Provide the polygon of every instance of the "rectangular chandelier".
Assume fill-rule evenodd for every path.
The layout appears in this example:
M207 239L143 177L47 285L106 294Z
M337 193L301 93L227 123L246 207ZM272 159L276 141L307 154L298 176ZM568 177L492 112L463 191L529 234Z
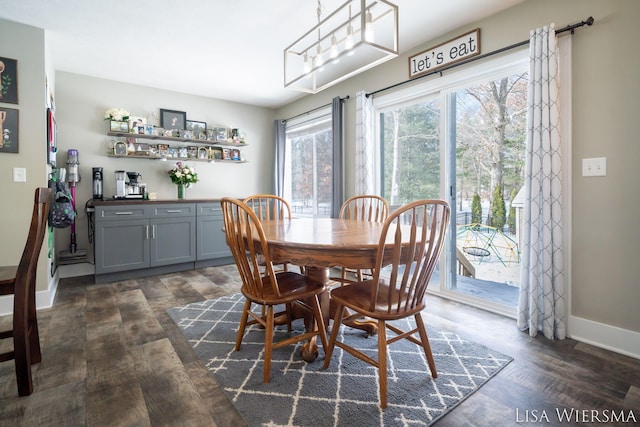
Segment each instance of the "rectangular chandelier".
M318 17L318 24L284 50L284 85L289 88L313 94L391 59L398 56L398 7L386 0L348 0L321 21L319 4Z

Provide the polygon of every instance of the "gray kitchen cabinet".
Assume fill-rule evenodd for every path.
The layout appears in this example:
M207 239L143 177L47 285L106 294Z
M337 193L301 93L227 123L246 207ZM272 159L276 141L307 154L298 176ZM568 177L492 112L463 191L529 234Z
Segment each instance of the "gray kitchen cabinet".
M219 202L212 203L198 203L196 216L197 220L197 248L196 255L198 261L228 257L232 256L225 237L223 230L224 223L222 215L222 210Z
M100 283L205 267L233 263L233 259L224 237L222 211L218 200L201 200L192 202L152 201L100 201L95 204L95 236L94 240L95 282Z
M96 212L94 247L95 269L96 275L143 268L150 266L150 250L148 242L149 225L148 214L148 208L144 206L97 207Z
M150 267L196 261L196 234L195 203L181 203L179 204L157 205L152 206L150 216Z

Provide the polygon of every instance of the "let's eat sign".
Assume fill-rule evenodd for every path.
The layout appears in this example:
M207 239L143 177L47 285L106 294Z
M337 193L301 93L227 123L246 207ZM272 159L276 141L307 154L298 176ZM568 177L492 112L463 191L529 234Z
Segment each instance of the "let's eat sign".
M478 28L472 31L432 48L415 55L409 58L409 77L410 79L442 68L480 54L480 29Z

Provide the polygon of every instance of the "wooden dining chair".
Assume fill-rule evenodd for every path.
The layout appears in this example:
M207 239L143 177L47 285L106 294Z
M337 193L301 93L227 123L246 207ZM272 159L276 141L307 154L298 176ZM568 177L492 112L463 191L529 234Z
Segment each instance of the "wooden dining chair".
M320 307L319 296L327 290L324 284L312 280L306 276L296 272L288 271L275 272L270 258L269 249L260 220L253 210L243 202L229 197L221 200L226 237L242 280L241 291L246 299L243 309L235 347L236 351L240 350L246 327L255 324L260 324L265 330L264 375L264 383L269 382L272 349L309 339L319 335L325 349L327 344L326 330ZM279 305L292 306L304 312L306 331L276 342L274 342L274 321L276 316L286 312L276 313L274 308ZM266 314L252 312L253 303L266 308ZM259 266L258 254L263 254L264 267Z
M35 294L37 264L47 227L47 221L52 195L52 190L48 188L37 188L35 192L33 212L25 246L18 266L0 267L2 274L0 280L0 295L13 295L13 310L12 329L0 332L0 340L13 338L13 350L8 352L0 353L0 362L14 360L19 396L26 396L32 394L33 388L31 369L31 365L41 361L41 353L36 311Z
M339 218L362 221L379 222L381 223L385 221L389 212L389 206L387 201L382 197L375 195L358 195L350 198L343 203L339 212ZM355 283L363 280L364 275L372 276L370 271L364 272L360 269L353 269L342 267L340 277L332 277L329 279L342 283ZM348 278L349 275L355 275L356 280Z
M325 351L324 369L329 366L333 350L336 345L354 356L378 368L379 380L380 404L382 408L387 408L387 345L404 338L423 347L433 379L438 377L426 330L422 318L421 312L426 306L425 291L442 249L449 220L450 210L447 202L439 200L420 200L408 204L394 211L385 221L379 242L375 267L372 280L366 280L353 286L345 286L332 289L330 296L336 307L334 320L328 347ZM337 340L344 313L343 307L377 321L378 337L378 358L367 355L357 349ZM409 331L405 331L388 322L409 317L414 316L416 327ZM396 335L387 339L386 332L387 328ZM413 336L417 331L418 337Z

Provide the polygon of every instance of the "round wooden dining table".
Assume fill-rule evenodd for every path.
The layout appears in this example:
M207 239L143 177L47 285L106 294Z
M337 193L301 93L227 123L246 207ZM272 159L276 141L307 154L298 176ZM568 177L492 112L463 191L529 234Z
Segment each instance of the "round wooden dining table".
M262 221L262 225L269 248L271 259L274 264L287 263L303 267L306 275L322 283L330 284L329 273L331 267L345 267L363 269L372 269L375 265L380 236L383 228L383 223L329 218L294 218ZM317 347L314 340L303 348L303 358L308 361L314 360L317 355ZM327 291L322 297L321 305L326 325L331 317L329 295ZM360 322L354 319L350 325L364 330L371 334L376 332L376 326L366 322ZM391 245L393 236L389 236L389 242Z

